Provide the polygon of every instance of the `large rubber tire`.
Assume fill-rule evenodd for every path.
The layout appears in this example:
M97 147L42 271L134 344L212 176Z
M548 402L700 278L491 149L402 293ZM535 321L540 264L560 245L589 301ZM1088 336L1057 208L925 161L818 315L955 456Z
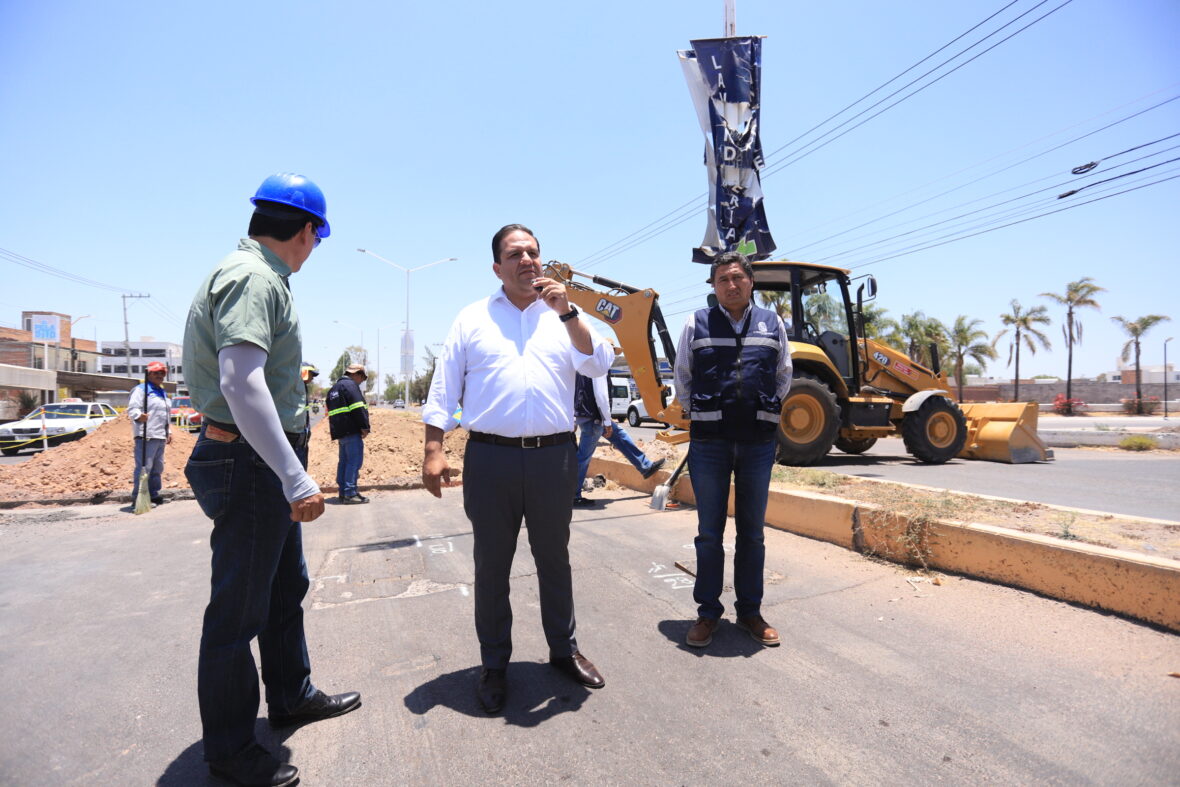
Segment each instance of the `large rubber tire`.
M944 463L955 457L963 448L967 434L966 419L957 405L942 396L930 396L916 411L906 414L902 422L902 435L907 452L922 462L932 464Z
M776 434L778 445L778 462L785 465L804 466L814 464L829 453L840 428L840 412L836 397L830 388L817 377L806 373L798 373L794 378L781 412L779 427Z
M640 426L641 422L636 408L633 407L628 409L627 417L627 421L630 426L635 427Z
M834 442L835 447L847 454L862 454L874 445L878 441L875 437L856 439L843 438L839 437Z

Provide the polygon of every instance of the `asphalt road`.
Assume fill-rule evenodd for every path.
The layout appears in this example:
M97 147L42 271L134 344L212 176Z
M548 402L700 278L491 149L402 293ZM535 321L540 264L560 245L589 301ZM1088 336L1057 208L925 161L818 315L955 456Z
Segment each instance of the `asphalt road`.
M470 532L457 489L437 501L421 491L375 493L369 506L335 507L303 531L313 587L305 606L314 681L327 691L360 690L365 705L342 718L275 733L260 718L259 735L301 768L304 785L635 784L1173 784L1180 769L1180 689L1178 636L1013 589L948 576L938 587L902 570L820 542L768 530L764 614L783 634L784 646L765 650L727 622L706 651L681 644L694 613L691 583L672 563L692 564L693 510L657 513L629 492L598 508L577 511L571 540L581 649L603 670L608 685L590 693L547 667L532 562L523 543L514 570L515 646L505 714L487 718L472 696L478 658L472 623ZM195 664L201 615L208 591L208 523L192 501L167 504L139 518L108 506L0 513L0 784L212 784L203 767L195 695Z
M1132 453L1114 450L1081 448L1055 448L1053 462L1013 465L1001 463L955 459L943 465L928 465L918 462L908 455L900 438L882 439L863 455L853 456L835 450L814 466L820 469L851 475L1086 509L1104 512L1180 521L1180 454L1173 452ZM626 427L635 439L654 440L658 427Z

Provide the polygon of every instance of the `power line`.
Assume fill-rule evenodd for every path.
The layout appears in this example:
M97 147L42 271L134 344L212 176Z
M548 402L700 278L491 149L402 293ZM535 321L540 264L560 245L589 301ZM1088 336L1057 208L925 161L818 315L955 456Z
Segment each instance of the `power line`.
M987 53L1051 15L1072 2L1074 0L1065 0L1061 4L1004 38L960 64L853 126L813 148L800 153L794 158L770 167L762 175L768 177L812 154L889 110L920 93ZM869 111L944 65L960 55L956 55L943 63L902 87L808 144L811 145ZM1044 4L1047 0L1043 1L1017 18L1019 19ZM999 29L1001 30L1017 20L1013 20Z
M964 183L951 188L848 229L835 233L819 240L794 247L790 253L796 254L805 249L833 239L932 201L1000 174L1116 126L1166 105L1180 98L1180 93L1172 97L1098 128L1080 135L1040 152ZM1136 149L1165 141L1176 134L1106 157L1111 158ZM979 165L974 165L965 169L971 169Z
M852 265L853 268L861 268L877 264L900 257L963 240L983 234L1059 213L1118 196L1179 178L1180 174L1176 174L1117 192L1094 198L998 226L992 227L968 234L954 237L918 248L914 248L866 262Z
M885 238L823 256L812 257L812 262L825 262L903 237L933 227L994 209L1003 205L1025 199L1042 193L1055 191L1074 182L1072 178L1043 188L1037 189L1003 201L989 205L930 224L919 227ZM1050 175L969 201L882 229L881 231L902 227L914 221L920 221L988 199L1050 179ZM1157 152L1117 165L1115 169L1163 154L1180 146L1173 146ZM1138 173L1145 170L1139 170L1115 176L1119 178ZM1073 193L1097 184L1091 184L1075 189ZM858 237L870 237L872 232Z
M580 260L577 264L587 268L632 249L670 230L702 212L708 206L699 204L708 194L694 198L636 231ZM832 142L941 80L1052 14L1073 0L1065 0L1060 5L915 91L824 143L785 162L773 165L762 174L768 177ZM773 156L837 117L968 35L1019 1L1014 0L996 12L877 88L771 153ZM803 147L812 145L959 57L1045 4L1048 0L1042 1L965 49L959 52L838 126ZM659 228L643 237L635 238L657 224ZM687 208L692 208L688 213L676 215Z
M127 288L123 288L86 278L68 271L62 270L6 249L0 248L0 259L22 266L26 268L88 286L115 292L123 293L132 292Z

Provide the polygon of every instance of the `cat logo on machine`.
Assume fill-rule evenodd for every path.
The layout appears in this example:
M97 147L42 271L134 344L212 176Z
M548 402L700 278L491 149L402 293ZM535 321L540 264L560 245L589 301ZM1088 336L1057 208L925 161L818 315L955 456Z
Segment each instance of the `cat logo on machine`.
M618 322L621 318L621 308L617 305L605 298L600 298L595 307L595 311L601 315L609 323L613 324Z
M875 351L873 356L876 361L881 365L886 368L890 365L890 361L888 357L883 353L879 351Z

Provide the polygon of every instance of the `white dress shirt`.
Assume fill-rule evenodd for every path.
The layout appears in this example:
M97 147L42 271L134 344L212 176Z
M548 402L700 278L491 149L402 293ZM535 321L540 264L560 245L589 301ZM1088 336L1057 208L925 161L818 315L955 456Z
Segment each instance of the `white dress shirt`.
M690 412L692 376L692 346L695 336L696 313L692 313L687 319L678 342L674 372L676 387L676 397L686 415ZM778 317L778 339L782 348L776 372L776 395L780 400L784 400L789 390L792 377L792 363L789 346L788 331L782 319ZM743 323L749 315L753 305L752 300L738 321L734 321L726 310L721 310L732 326L735 334L741 333Z
M588 326L593 347L590 356L577 351L557 313L540 299L522 310L511 304L501 287L493 295L465 307L456 318L441 351L422 418L425 423L448 431L457 426L452 414L462 405L462 423L466 429L510 437L533 437L574 430L573 400L576 372L594 378L607 373L614 359L613 348Z

